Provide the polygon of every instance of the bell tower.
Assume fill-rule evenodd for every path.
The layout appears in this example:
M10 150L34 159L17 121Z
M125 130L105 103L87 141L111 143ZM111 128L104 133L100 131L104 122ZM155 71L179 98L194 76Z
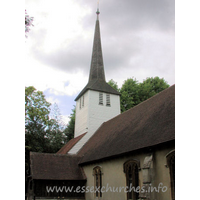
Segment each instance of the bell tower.
M75 131L74 137L77 137L84 133L86 133L82 139L68 152L70 153L77 153L78 151L87 141L95 132L101 125L103 123L120 114L120 93L114 89L108 84L106 82L104 68L102 49L101 43L100 30L99 16L100 12L98 7L96 12L97 16L96 20L94 38L93 43L92 56L90 68L89 79L87 84L75 99L76 103Z

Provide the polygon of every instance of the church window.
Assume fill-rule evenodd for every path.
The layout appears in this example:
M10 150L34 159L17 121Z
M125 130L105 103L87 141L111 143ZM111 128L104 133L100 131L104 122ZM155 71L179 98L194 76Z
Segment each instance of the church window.
M175 200L175 152L173 149L173 151L169 153L166 157L167 161L167 165L169 168L170 177L171 187L171 192L172 200Z
M135 160L131 160L124 163L124 173L126 174L126 178L127 194L127 200L135 200L139 198L139 193L137 192L137 188L139 185L139 175L138 170L139 166L139 162Z
M93 169L94 181L95 194L94 195L99 198L102 197L102 190L101 192L102 184L102 171L101 167L98 166Z
M110 106L111 105L110 102L110 94L106 94L106 106Z
M103 105L103 93L99 93L99 105Z

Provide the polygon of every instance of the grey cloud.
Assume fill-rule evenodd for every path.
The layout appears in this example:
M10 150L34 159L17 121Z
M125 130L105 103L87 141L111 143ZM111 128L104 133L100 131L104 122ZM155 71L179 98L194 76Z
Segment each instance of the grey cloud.
M113 30L117 29L119 31L115 33L122 32L132 29L136 30L147 27L153 27L161 30L174 29L174 15L175 11L174 4L174 0L128 0L124 1L116 0L111 0L107 1L100 1L100 13L101 11L100 17L102 22L105 29ZM92 21L89 15L86 19L85 23L88 24L89 20L91 25ZM91 4L91 1L84 1L91 5L95 9L94 2Z
M159 40L154 42L139 37L139 33L143 31L151 31L159 33L160 32L171 38L170 34L174 32L174 0L125 0L127 1L116 0L102 1L100 3L100 24L102 43L103 55L105 70L108 76L124 69L123 73L129 72L126 78L134 76L137 77L141 76L141 70L148 72L145 76L153 74L157 75L155 71L157 70L160 76L167 74L167 78L169 78L171 83L173 83L174 75L174 43L170 38L168 49L165 49L164 41ZM81 37L77 38L69 46L63 47L52 53L46 54L40 50L40 45L42 45L42 40L40 37L45 37L45 31L40 32L38 38L37 45L32 50L36 58L47 65L60 69L64 71L73 72L82 69L87 77L88 75L90 66L92 50L93 36L87 40L85 40ZM94 12L85 16L82 20L82 25L84 30L94 33L95 23L96 18L95 14L96 10L96 2L89 0L82 0L77 3L81 3L84 10L84 6L90 7ZM152 64L152 60L154 60L154 65ZM148 48L148 52L144 50ZM156 51L160 51L159 55ZM171 77L169 73L173 73ZM161 43L159 46L158 42Z
M68 72L75 72L79 69L82 69L84 72L86 67L87 68L90 63L90 55L91 54L87 53L92 51L92 47L84 43L82 39L78 38L74 43L72 43L68 46L61 48L60 49L50 53L46 53L43 51L37 46L33 46L32 51L34 54L35 58L39 60L43 63L54 68L55 68Z

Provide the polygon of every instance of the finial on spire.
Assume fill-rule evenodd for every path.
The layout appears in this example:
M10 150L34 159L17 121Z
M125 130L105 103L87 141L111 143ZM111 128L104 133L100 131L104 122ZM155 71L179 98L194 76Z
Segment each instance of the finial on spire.
M100 14L99 9L99 0L98 0L97 5L97 10L96 15L97 13L97 20L99 15Z

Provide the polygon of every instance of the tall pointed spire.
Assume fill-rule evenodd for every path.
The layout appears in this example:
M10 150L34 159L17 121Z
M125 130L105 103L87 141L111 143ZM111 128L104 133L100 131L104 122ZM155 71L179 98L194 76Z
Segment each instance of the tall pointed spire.
M113 88L105 81L105 77L102 52L100 32L99 23L99 7L97 7L97 13L96 11L97 16L95 28L94 40L92 54L92 58L91 62L89 79L87 85L83 89L78 95L75 100L76 102L75 133L75 137L81 136L81 134L86 133L79 142L74 145L68 153L74 154L78 152L82 147L92 136L99 127L103 123L120 114L120 93Z
M111 94L121 95L120 94L120 93L114 89L108 84L106 82L104 68L102 51L101 42L100 32L99 17L100 12L99 11L99 6L97 6L97 13L96 11L97 16L95 28L95 31L93 45L92 56L90 70L89 79L87 84L79 94L76 98L75 101L76 101L88 90L98 91L105 92Z
M92 57L90 71L89 82L96 79L100 79L105 81L105 76L104 69L103 58L101 44L100 29L99 20L99 16L100 12L99 11L99 7L97 7L97 13L96 11L97 17L95 28L95 30L93 46Z

